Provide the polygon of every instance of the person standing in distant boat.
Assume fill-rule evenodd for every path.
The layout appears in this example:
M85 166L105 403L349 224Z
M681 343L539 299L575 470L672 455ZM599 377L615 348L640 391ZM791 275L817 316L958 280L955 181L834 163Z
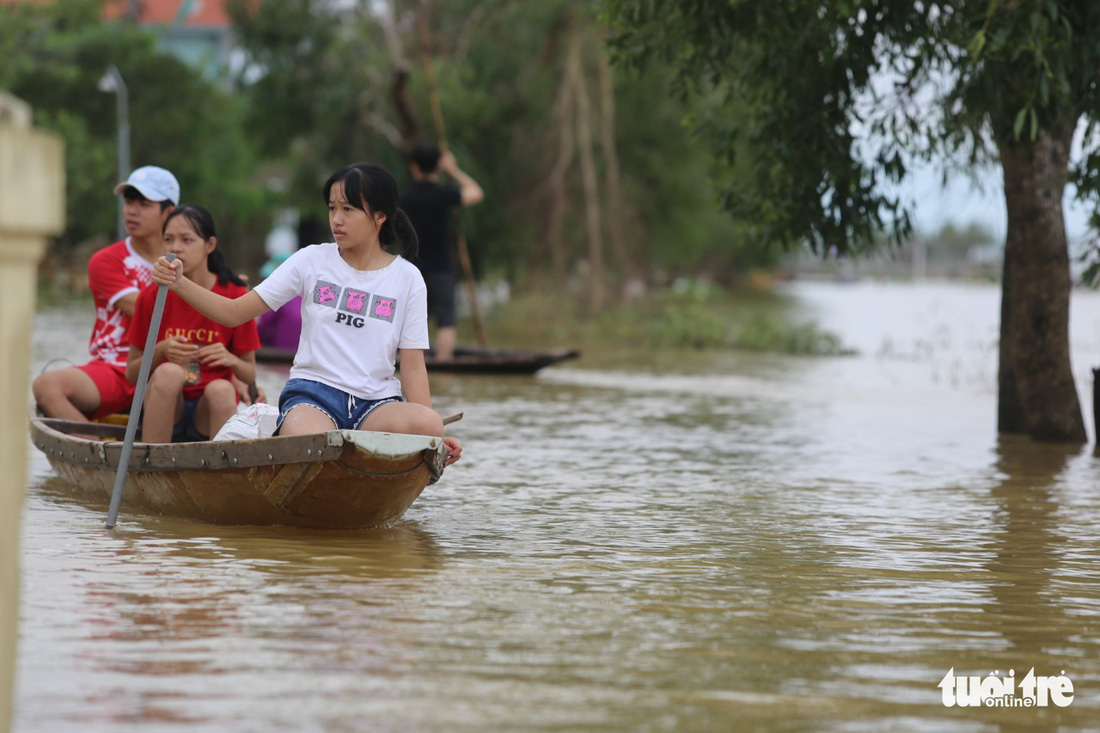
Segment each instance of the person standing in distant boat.
M460 168L451 152L441 153L437 146L425 143L417 145L410 155L409 170L414 183L401 194L400 205L411 221L419 239L419 255L416 263L424 278L427 290L429 316L435 320L436 332L434 356L444 362L453 358L456 339L456 278L449 225L453 208L477 204L484 199L484 192L478 183ZM446 173L458 184L458 188L439 184L438 172Z
M142 420L142 442L161 443L176 440L203 440L211 438L237 410L238 391L233 382L234 376L247 385L255 380L255 351L260 345L256 322L250 319L232 329L206 318L176 294L171 292L167 295L154 349ZM218 245L213 216L202 206L183 205L171 212L164 225L163 237L167 252L175 254L184 274L198 287L227 298L237 298L248 292L244 282L226 266ZM151 283L138 297L128 335L130 343L126 378L136 383L142 362L158 288Z
M256 288L233 300L206 289L182 275L182 263L158 259L153 274L154 283L167 286L208 318L234 328L299 296L303 297L303 325L298 351L280 398L276 435L302 435L340 429L380 431L443 437L448 465L460 459L462 447L454 437L444 437L442 417L432 408L424 352L428 346L425 284L418 270L403 255L390 253L383 247L398 244L410 258L416 257L417 237L404 213L399 209L396 182L388 171L374 164L360 163L336 171L322 187L335 242L308 246L295 252ZM395 363L400 350L400 380L395 374Z
M128 237L97 251L88 262L89 285L94 299L96 318L89 344L92 360L85 364L43 373L34 380L32 388L38 408L49 417L85 422L113 413L129 411L136 387L126 378L127 348L125 337L140 291L152 282L153 262L164 254L162 231L164 223L179 201L180 187L172 172L156 166L144 166L133 171L128 179L114 187L114 195L123 197L123 217Z

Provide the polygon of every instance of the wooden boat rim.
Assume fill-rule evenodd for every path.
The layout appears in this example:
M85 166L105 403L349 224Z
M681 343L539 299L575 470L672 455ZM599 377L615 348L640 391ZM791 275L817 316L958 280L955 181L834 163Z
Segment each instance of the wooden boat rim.
M236 469L275 464L305 463L339 458L346 450L361 450L375 455L394 459L425 452L445 454L445 447L440 437L389 433L372 431L336 430L312 435L274 437L250 440L214 441L156 444L134 443L130 464L130 471ZM31 419L31 437L36 446L48 455L71 463L103 467L117 467L122 447L121 441L93 440L74 436L49 425L40 417L34 415Z
M458 372L505 374L503 373L532 374L544 368L580 356L580 351L574 348L560 347L543 349L525 348L477 347L458 345L451 360L438 361L431 350L425 351L425 361L429 370ZM256 351L257 363L288 365L293 362L296 350L265 346Z

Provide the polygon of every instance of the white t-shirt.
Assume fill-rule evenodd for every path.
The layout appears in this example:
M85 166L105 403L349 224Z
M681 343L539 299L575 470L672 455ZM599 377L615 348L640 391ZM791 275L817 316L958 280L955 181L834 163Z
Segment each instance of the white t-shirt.
M302 296L302 334L289 377L314 380L342 390L360 398L372 400L401 395L401 385L394 372L397 349L425 349L429 348L426 289L420 270L399 255L386 267L373 271L358 271L342 260L335 242L308 246L294 253L254 290L271 309L277 309L296 296Z

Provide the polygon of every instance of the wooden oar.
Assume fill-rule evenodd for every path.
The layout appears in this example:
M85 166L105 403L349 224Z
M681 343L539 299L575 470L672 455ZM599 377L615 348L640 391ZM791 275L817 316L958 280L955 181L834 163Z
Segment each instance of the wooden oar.
M441 106L436 88L430 55L428 31L423 7L417 7L415 14L420 43L421 56L433 119L440 149L445 153L448 149ZM460 262L466 279L468 296L470 300L471 316L479 345L484 348L489 346L480 314L471 262L463 229L460 222L456 227L456 245Z
M113 489L106 525L107 530L113 528L116 523L130 457L141 413L145 389L152 363L154 350L168 290L166 286L162 285L158 288L137 380L133 402L127 421L126 430ZM167 256L168 262L175 261L175 255L170 252Z

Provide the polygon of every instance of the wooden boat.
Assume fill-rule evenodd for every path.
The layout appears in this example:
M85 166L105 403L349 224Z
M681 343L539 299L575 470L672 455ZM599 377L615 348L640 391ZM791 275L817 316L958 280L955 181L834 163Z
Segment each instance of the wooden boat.
M365 528L386 526L398 519L429 484L436 482L442 474L446 451L441 438L376 432L340 430L320 434L250 440L158 444L134 443L122 499L123 511L138 506L157 513L221 524L283 525L317 528ZM110 498L120 457L125 427L32 417L30 428L31 438L60 476L84 493ZM114 440L98 440L74 436L74 432Z
M578 350L565 348L549 349L544 350L488 348L457 346L452 360L437 360L431 350L425 352L425 360L429 371L459 373L515 374L532 374L547 366L580 356ZM262 347L256 351L256 362L271 364L292 364L295 350Z

